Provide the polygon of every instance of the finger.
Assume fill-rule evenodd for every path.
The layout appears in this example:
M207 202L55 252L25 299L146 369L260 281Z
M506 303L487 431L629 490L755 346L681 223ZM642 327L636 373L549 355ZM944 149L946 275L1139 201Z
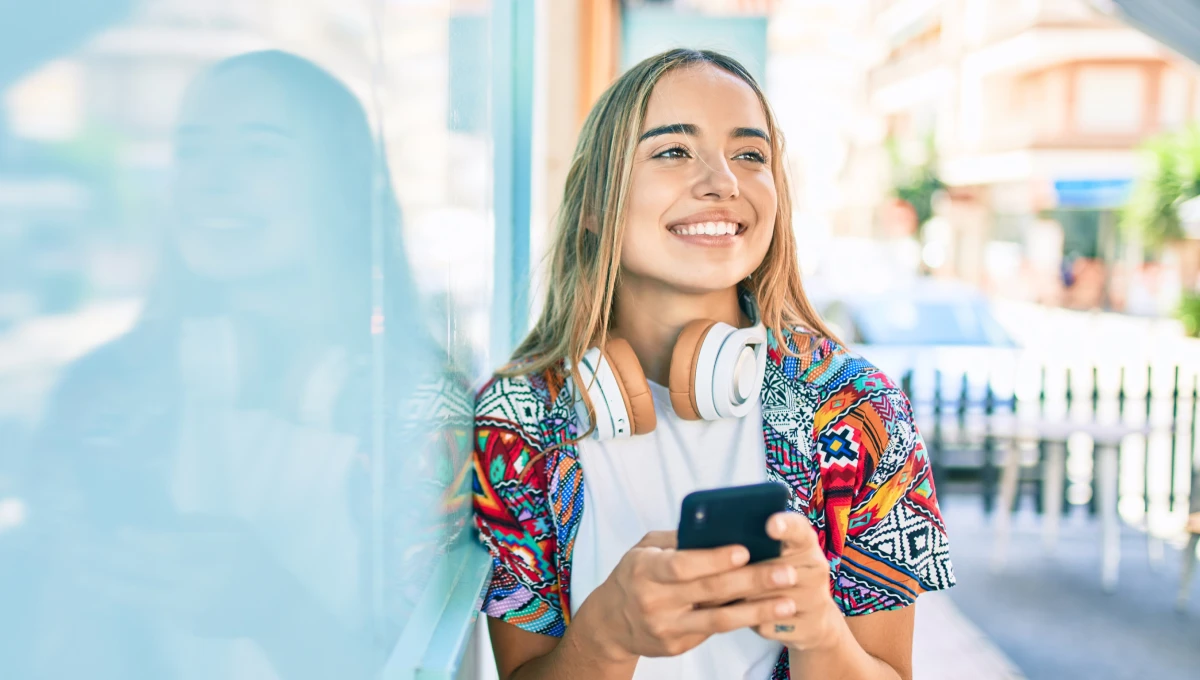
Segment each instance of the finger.
M781 618L773 622L769 622L761 624L755 627L755 631L763 638L785 642L795 637L798 631L802 629L802 624L798 623L796 619L785 619Z
M674 550L677 546L677 532L673 530L669 531L652 531L646 534L642 539L635 547L651 547L666 550Z
M821 626L821 619L812 612L800 612L792 617L783 617L762 623L755 627L755 631L761 636L768 639L786 642L810 635Z
M745 547L736 545L717 548L676 551L672 550L662 552L651 565L651 578L659 583L670 584L688 583L703 578L727 572L746 565L749 560L749 552Z
M819 540L815 530L805 517L797 513L784 512L775 514L768 520L767 529L768 535L782 542L784 550L788 552L807 551L819 548Z
M728 632L744 628L756 628L764 624L788 619L796 614L796 604L789 598L775 598L770 600L757 602L748 602L708 609L696 609L686 613L682 618L680 624L682 632L689 633L713 634Z
M795 586L798 579L798 572L794 566L784 563L762 563L698 579L686 587L685 596L689 602L703 606L718 603L726 603L747 598L764 599L772 597L775 591Z

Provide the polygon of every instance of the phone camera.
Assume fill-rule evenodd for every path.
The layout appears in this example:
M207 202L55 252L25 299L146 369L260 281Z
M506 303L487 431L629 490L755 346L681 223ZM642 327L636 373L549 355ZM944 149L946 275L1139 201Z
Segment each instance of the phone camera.
M699 507L697 507L694 513L694 518L697 524L701 524L705 522L706 516L706 509L703 505Z

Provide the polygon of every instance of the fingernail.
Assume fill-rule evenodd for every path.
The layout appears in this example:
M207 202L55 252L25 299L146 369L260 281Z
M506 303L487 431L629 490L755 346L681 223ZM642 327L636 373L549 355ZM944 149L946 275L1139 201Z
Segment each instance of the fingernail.
M732 563L737 566L743 565L749 561L749 551L742 547L738 547L733 550L731 557Z
M775 531L780 534L784 533L786 529L786 520L782 516L774 518L776 519L773 522Z
M779 617L789 617L796 613L796 605L794 601L790 600L786 600L776 605L775 612Z
M773 579L777 585L795 585L797 574L793 566L786 566L785 568L777 569L773 575Z

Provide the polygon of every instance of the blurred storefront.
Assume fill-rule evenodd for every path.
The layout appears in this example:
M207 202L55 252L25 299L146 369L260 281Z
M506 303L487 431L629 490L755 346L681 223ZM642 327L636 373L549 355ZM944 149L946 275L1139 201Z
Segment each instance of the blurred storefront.
M1114 213L1125 202L1140 165L1135 149L1152 134L1177 128L1200 116L1200 83L1195 66L1146 35L1105 14L1085 0L1038 0L1017 3L994 0L882 0L872 3L871 26L884 44L883 56L868 74L870 109L881 118L886 136L911 163L931 162L946 193L942 215L952 226L945 246L952 256L930 268L935 274L959 277L1003 295L1082 308L1113 307L1112 273L1124 255ZM882 152L868 145L859 153L865 163Z

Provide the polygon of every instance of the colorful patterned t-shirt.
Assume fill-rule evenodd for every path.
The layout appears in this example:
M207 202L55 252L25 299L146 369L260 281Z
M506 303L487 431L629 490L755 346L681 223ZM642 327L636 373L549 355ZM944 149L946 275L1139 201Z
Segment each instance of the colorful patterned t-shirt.
M852 616L908 606L922 592L949 588L955 581L925 445L916 428L907 396L881 371L835 342L801 331L784 334L791 351L786 353L771 333L761 399L768 480L786 483L793 491L789 509L804 514L816 530L831 567L831 591L843 614ZM561 369L541 374L491 380L479 394L475 414L474 501L476 526L493 559L493 576L481 608L486 614L535 633L561 637L569 624L572 549L583 507L585 481L574 441L582 432ZM786 650L771 678L788 678Z

